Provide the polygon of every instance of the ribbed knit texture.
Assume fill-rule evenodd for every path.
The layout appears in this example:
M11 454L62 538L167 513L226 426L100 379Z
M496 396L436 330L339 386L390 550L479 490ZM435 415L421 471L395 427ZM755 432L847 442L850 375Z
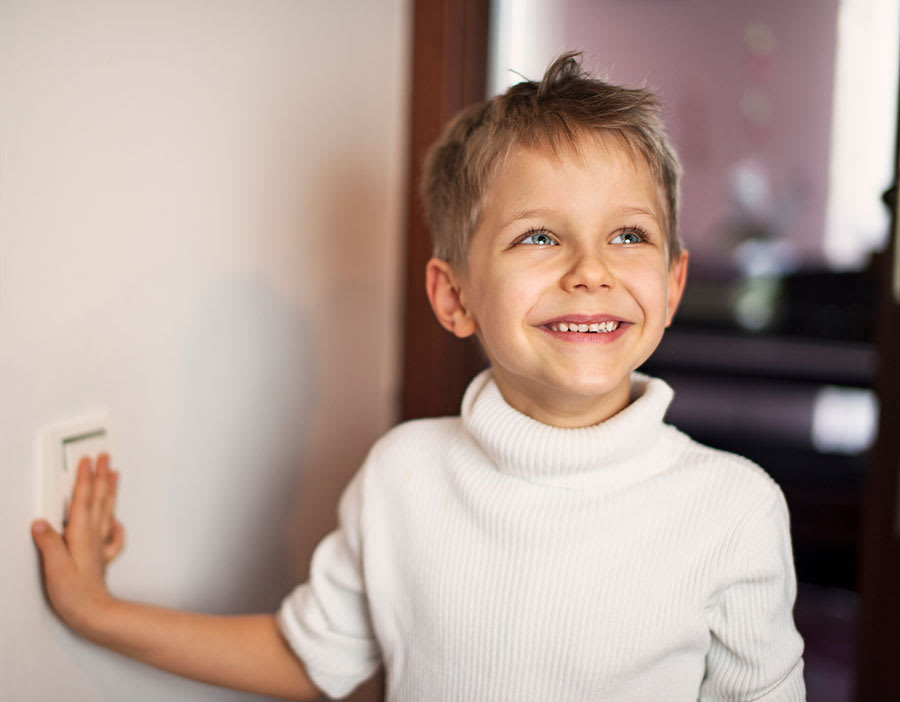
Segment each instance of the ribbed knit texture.
M464 397L461 418L419 420L396 427L378 442L340 501L340 528L321 543L313 559L310 581L290 593L279 614L280 627L315 682L329 695L341 698L383 664L387 667L388 701L576 701L803 700L802 644L791 617L795 586L786 507L780 489L750 461L699 445L661 421L673 394L664 382L634 374L630 406L606 422L590 428L562 429L543 425L514 410L504 400L489 371L475 378Z

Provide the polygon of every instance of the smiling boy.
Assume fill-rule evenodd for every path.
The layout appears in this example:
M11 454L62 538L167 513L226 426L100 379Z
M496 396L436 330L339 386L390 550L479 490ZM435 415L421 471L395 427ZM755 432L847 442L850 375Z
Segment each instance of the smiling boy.
M88 638L157 666L217 684L305 699L322 692L343 697L382 665L387 669L387 700L586 700L762 700L780 702L804 700L802 643L791 618L795 589L787 511L781 491L762 470L745 459L701 446L662 421L673 392L664 382L634 372L653 352L674 315L685 285L687 260L676 234L678 164L661 127L653 94L609 85L585 75L571 53L555 61L540 83L526 82L457 116L434 147L426 164L423 193L435 240L435 256L427 266L427 292L439 323L461 338L476 335L491 363L467 388L460 416L401 424L378 441L340 500L340 527L319 545L308 580L286 598L278 614L224 619L149 608L112 598L102 581L103 566L117 553L122 534L111 517L115 480L103 457L94 473L81 466L65 545L45 524L35 528L51 601L65 621Z
M505 400L519 411L546 424L561 427L591 426L612 416L628 404L631 372L643 363L656 348L678 305L685 283L688 253L675 251L669 243L663 205L647 164L629 152L627 142L614 134L585 134L548 152L547 146L519 147L509 155L488 192L465 261L455 265L435 257L427 267L427 290L440 323L460 337L477 334Z

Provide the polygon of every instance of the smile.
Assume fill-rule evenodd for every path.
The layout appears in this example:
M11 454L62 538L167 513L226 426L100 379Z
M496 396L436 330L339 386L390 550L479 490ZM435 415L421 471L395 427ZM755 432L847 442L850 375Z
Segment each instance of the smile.
M568 323L564 322L552 323L548 325L549 330L557 332L594 333L609 333L614 331L619 327L620 322L611 320L598 323L578 323L572 322Z

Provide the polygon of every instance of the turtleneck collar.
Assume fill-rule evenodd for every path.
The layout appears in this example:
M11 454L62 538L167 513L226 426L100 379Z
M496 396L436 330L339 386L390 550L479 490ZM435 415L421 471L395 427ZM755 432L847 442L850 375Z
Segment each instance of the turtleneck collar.
M599 477L608 479L627 470L632 478L638 478L633 469L636 463L646 465L664 425L662 421L674 393L664 381L638 373L632 373L630 404L612 417L596 425L582 428L561 428L543 424L517 411L505 401L489 369L475 377L466 390L462 403L461 416L466 429L500 471L536 482L567 484Z

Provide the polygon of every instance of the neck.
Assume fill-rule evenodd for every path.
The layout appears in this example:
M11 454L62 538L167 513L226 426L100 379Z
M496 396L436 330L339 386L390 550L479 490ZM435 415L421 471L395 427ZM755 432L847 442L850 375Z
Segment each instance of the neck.
M511 406L503 396L492 371L484 371L471 382L463 399L461 413L464 424L480 448L500 472L525 478L533 482L562 487L580 487L629 483L659 469L665 462L656 458L655 452L659 449L664 415L672 396L672 390L662 381L635 373L630 379L629 396L632 402L614 416L588 427L566 428L542 423Z
M543 424L560 428L579 428L593 426L605 421L628 406L630 398L630 385L628 377L611 391L600 395L583 395L572 393L564 393L541 387L528 389L524 391L514 384L505 382L502 373L497 373L495 368L495 379L505 401L519 412Z

